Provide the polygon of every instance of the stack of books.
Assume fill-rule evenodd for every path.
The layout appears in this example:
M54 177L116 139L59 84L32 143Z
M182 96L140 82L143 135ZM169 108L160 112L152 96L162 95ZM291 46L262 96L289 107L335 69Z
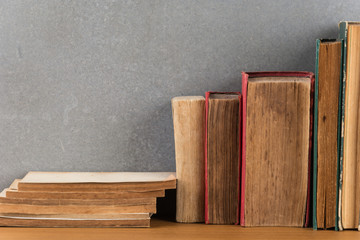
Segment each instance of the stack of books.
M156 203L157 197L165 197L165 189L176 189L176 173L168 172L47 172L30 172L22 179L16 179L9 188L3 190L0 195L0 226L45 227L150 227L150 216L156 212Z

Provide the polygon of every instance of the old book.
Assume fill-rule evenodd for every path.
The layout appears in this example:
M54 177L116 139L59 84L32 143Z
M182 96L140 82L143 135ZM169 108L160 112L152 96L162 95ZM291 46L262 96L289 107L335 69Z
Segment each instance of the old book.
M8 189L6 192L6 198L14 198L37 199L121 199L119 198L125 199L142 198L161 197L165 197L165 190L160 190L144 192L57 192L49 191L51 192L29 191L23 191Z
M238 224L239 218L240 171L240 149L241 97L240 93L220 93L206 92L206 110L205 163L205 223L210 224Z
M338 137L340 133L338 130L339 106L339 96L341 77L341 73L342 41L330 40L317 40L316 45L316 63L315 84L314 107L314 134L313 157L313 164L314 168L313 175L313 225L314 229L321 228L325 229L336 227L337 197L338 142Z
M242 83L243 105L242 181L241 198L241 226L290 226L303 227L309 215L310 177L310 166L311 154L310 150L311 128L311 91L314 78L312 73L304 72L257 72L253 73L243 73Z
M30 219L51 219L78 220L95 219L99 220L110 219L146 219L150 218L152 214L150 213L124 213L96 214L27 214L7 213L0 213L0 217L9 218Z
M188 223L197 222L204 222L204 210L205 192L204 188L205 160L205 151L204 147L205 135L205 98L201 96L187 96L185 97L176 97L172 99L172 108L174 131L176 166L177 183L176 204L176 221Z
M116 205L110 206L112 205L41 205L19 204L14 204L0 203L0 213L7 213L30 214L97 214L130 213L156 213L156 204L150 205L130 205L126 206Z
M156 204L156 197L146 198L126 198L104 199L51 199L43 198L45 199L17 198L6 198L6 192L10 189L4 189L0 194L0 203L15 204L41 205L95 205L93 206L100 205L120 205L124 206L133 205L151 205Z
M136 213L134 214L104 214L100 215L84 214L68 214L70 215L62 214L16 214L0 214L0 226L7 226L30 227L150 227L150 215L147 213Z
M29 172L23 179L19 181L18 186L19 191L45 191L49 192L52 191L57 192L61 191L72 192L80 192L82 191L89 192L89 189L94 192L134 191L138 192L145 191L151 191L167 189L176 189L176 174L172 172Z
M360 151L360 127L359 109L360 107L359 101L360 91L360 74L359 70L360 58L360 22L340 22L340 37L344 42L343 61L342 102L341 121L342 119L342 130L340 150L339 197L339 229L349 229L360 228Z

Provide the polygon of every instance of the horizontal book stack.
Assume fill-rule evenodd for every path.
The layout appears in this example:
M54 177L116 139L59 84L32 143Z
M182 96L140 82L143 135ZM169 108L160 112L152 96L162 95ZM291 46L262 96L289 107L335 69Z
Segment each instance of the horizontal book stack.
M156 197L165 197L165 189L176 189L176 173L168 172L109 172L105 173L95 172L30 172L22 179L16 179L9 188L3 190L0 195L0 226L45 227L150 227L150 216L156 212Z

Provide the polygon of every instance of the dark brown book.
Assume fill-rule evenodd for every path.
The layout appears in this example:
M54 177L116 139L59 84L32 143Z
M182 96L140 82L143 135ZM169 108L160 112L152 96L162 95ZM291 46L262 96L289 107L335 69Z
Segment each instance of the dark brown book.
M319 228L330 228L335 227L336 211L337 178L338 130L339 92L340 87L341 65L341 57L342 45L341 41L321 40L317 40L317 68L315 88L315 114L314 137L314 171L314 178L316 190L316 219L314 223Z
M205 197L205 222L208 224L238 224L239 220L239 205L240 183L240 112L240 103L241 95L238 93L212 93L208 92L206 95L206 151L205 162L206 160L205 173L206 188Z
M259 72L257 73L243 73L243 132L243 142L241 212L241 225L246 226L292 226L301 227L305 225L309 215L309 206L310 168L311 111L311 92L314 74L305 72Z

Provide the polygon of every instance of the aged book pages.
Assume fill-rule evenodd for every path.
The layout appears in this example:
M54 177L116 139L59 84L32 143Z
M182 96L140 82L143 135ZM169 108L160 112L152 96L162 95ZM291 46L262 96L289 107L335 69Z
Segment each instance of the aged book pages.
M239 170L240 164L240 114L239 110L240 104L240 96L236 94L210 94L208 101L207 126L207 161L206 165L207 177L207 192L206 223L215 224L234 224L239 222L239 208L240 174Z
M116 199L123 198L123 199L127 198L129 199L138 198L165 197L165 191L161 190L145 192L51 192L29 191L24 191L12 190L10 189L6 191L6 198L15 198L38 199Z
M338 119L339 93L341 69L341 53L342 45L340 41L336 42L323 41L325 42L320 42L318 62L318 111L317 164L317 208L316 212L317 218L317 228L328 228L335 227L336 206L337 178L337 155L338 151L337 147L338 137L337 133Z
M19 191L59 191L61 190L71 192L89 191L88 189L96 190L98 192L107 192L111 190L116 191L147 191L167 189L176 189L176 174L173 172L29 172L23 179L19 181L18 185Z
M28 217L26 218L18 217L0 216L0 226L23 227L70 227L74 228L80 227L87 228L91 227L92 228L100 227L98 228L111 227L150 227L150 218L138 219L77 219L63 219L59 218L59 219L53 217L48 219L47 217L41 218L34 218Z
M344 140L343 174L342 179L341 210L342 227L346 229L349 228L358 228L359 223L360 201L360 148L360 112L359 110L360 106L359 102L360 90L360 24L349 24L348 29L347 44L346 75L345 102L345 117Z
M204 180L205 168L204 170L205 152L204 146L205 136L205 98L201 96L190 96L186 97L176 97L172 99L172 107L174 130L176 165L177 187L176 212L176 221L188 223L197 222L204 222L204 205L205 199Z
M10 189L4 189L0 194L0 203L17 204L41 205L120 205L124 206L131 205L137 205L156 204L156 197L148 198L127 198L105 199L48 199L37 199L15 198L6 198L6 192Z
M124 206L133 205L137 205L156 204L156 197L148 198L127 198L105 199L45 199L38 199L16 198L7 198L6 193L9 189L5 188L0 194L0 203L19 204L42 205L120 205ZM11 190L16 190L15 188Z
M58 206L54 205L40 205L18 204L12 204L0 203L0 213L7 213L30 214L96 214L133 213L156 213L156 204L150 205L140 205L118 206L80 205L62 205Z
M43 219L66 220L115 220L138 219L149 219L151 214L147 213L135 213L103 214L21 214L11 213L3 214L5 213L0 213L0 217L5 218L28 219Z
M248 79L247 91L246 134L246 143L245 194L245 226L292 226L303 227L305 218L308 182L310 108L310 97L311 83L310 78L298 77L255 77Z

